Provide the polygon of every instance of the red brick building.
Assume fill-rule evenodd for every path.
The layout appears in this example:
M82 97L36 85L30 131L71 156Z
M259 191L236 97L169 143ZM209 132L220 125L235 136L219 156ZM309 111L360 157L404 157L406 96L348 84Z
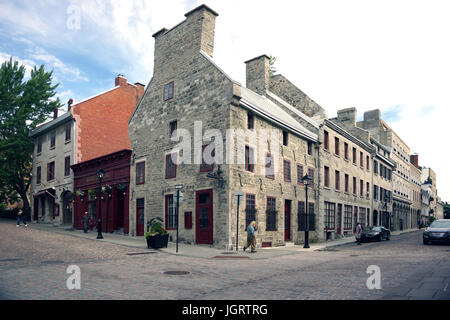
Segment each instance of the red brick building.
M72 114L75 120L75 126L76 137L75 146L76 154L74 163L79 163L121 150L126 149L132 149L128 135L128 121L135 107L141 98L144 92L144 85L139 83L131 84L121 74L115 78L115 87L107 91L72 105Z

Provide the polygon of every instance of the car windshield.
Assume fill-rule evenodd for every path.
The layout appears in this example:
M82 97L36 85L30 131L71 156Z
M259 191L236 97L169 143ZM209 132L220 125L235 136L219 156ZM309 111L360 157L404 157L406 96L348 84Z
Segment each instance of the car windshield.
M373 227L371 230L371 231L380 232L381 232L381 227Z
M450 221L434 221L430 226L430 228L450 228Z

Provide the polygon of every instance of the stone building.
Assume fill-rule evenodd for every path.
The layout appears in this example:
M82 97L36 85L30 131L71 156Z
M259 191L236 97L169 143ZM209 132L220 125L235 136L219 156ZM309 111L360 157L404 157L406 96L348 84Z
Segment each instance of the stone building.
M435 216L435 213L437 209L437 195L436 178L436 174L433 169L432 169L428 167L422 167L421 170L422 174L421 175L421 179L422 183L429 185L430 189L430 197L429 202L430 212L429 212L431 216Z
M109 90L79 102L70 101L67 112L59 117L56 109L53 119L30 132L30 136L33 140L35 145L33 156L33 179L31 187L33 221L73 225L73 199L74 194L72 165L92 159L99 156L131 147L127 132L127 121L144 91L144 86L138 83L134 84L129 84L124 76L120 75L115 78L115 87Z
M411 216L409 228L414 228L418 226L418 222L421 221L421 213L422 203L421 194L421 171L419 165L419 156L416 154L410 156L410 169L411 191L412 192L411 199L412 203L411 204Z
M393 173L393 207L392 230L404 230L406 226L411 225L411 198L410 167L409 160L410 150L406 143L396 134L394 130L390 128L382 118L380 110L365 111L363 120L357 123L358 126L369 131L372 137L381 144L387 147L390 151L390 156L394 161L396 165L396 169Z
M173 242L178 228L180 241L226 248L242 247L246 239L246 225L253 220L257 221L257 247L276 246L303 242L303 218L307 209L310 216L310 236L313 241L324 238L318 210L318 140L319 126L316 120L304 114L305 109L321 108L289 82L277 81L286 78L270 76L269 58L265 55L246 61L247 83L245 87L234 81L213 62L215 20L218 15L204 4L187 13L185 20L170 30L163 29L152 35L155 39L154 69L153 76L141 101L137 106L129 122L129 132L133 153L131 157L130 235L142 234L144 226L141 222L157 217L162 218ZM309 201L306 207L306 188L302 184L302 178L307 172L313 179L313 185L309 189ZM183 197L179 209L179 220L177 224L176 199L176 186L182 186ZM297 97L288 102L289 92L299 93ZM236 195L242 193L243 197L238 210Z
M439 196L438 198L437 196L436 212L436 216L435 214L436 219L444 219L444 204Z

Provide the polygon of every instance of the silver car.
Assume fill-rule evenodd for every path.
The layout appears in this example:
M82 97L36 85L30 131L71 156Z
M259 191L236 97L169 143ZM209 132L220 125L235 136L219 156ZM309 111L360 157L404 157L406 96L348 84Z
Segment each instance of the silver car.
M450 219L440 219L435 221L423 232L423 244L427 245L431 243L450 243Z

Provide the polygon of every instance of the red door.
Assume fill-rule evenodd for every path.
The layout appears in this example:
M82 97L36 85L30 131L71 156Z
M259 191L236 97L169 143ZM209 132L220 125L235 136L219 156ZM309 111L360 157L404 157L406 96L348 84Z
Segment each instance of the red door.
M196 193L196 240L197 244L213 244L213 194L212 190L208 190L204 191L200 191Z
M285 200L285 241L290 241L291 239L291 200Z
M342 227L342 204L338 204L338 208L337 223L337 234L342 234L341 225Z
M136 212L136 236L144 236L144 210L145 200L143 199L137 199Z

